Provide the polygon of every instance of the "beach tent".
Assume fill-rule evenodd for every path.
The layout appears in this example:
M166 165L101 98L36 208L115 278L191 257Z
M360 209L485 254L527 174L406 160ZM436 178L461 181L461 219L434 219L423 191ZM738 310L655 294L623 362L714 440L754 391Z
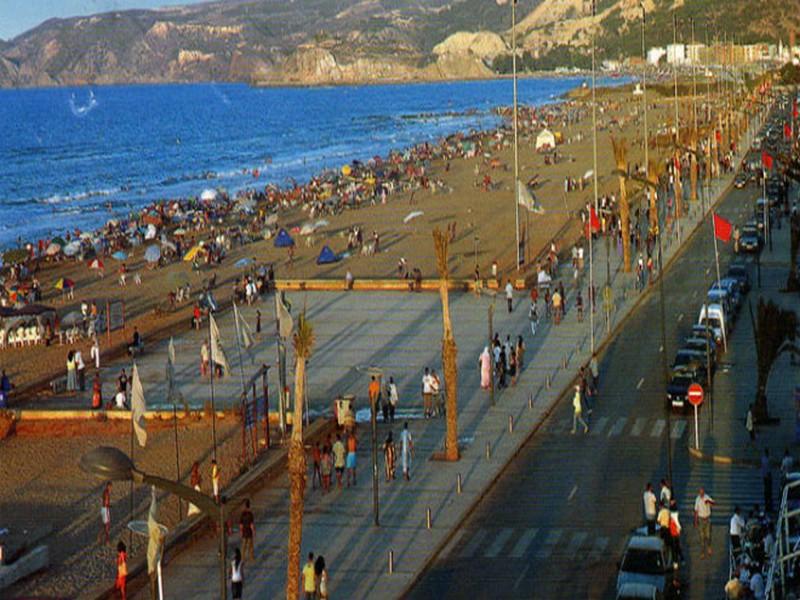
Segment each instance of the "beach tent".
M537 135L535 147L537 151L550 149L554 149L556 145L556 140L554 134L548 129L544 129Z
M324 245L316 261L317 265L336 263L340 258L332 251L328 245Z
M64 254L69 257L76 255L80 250L81 246L80 241L76 240L66 245L63 249Z
M294 246L295 242L285 229L281 228L276 237L274 242L274 246L278 248L289 247Z

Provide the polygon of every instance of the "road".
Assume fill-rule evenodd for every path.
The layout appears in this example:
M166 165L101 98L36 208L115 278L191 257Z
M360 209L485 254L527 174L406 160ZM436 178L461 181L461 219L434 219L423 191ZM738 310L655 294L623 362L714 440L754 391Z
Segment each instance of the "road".
M572 417L570 398L562 398L557 408L507 469L412 590L410 598L482 598L505 597L544 598L614 598L617 564L630 531L642 524L642 493L647 480L657 488L659 480L667 475L666 431L673 445L673 486L680 508L686 564L680 575L690 598L719 598L727 576L727 523L735 503L748 508L762 500L758 470L739 466L722 466L690 460L686 447L693 436L692 419L673 414L669 424L664 408L659 297L656 289L631 316L601 357L599 399L592 415L589 433L571 435ZM666 354L668 363L693 322L715 271L710 224L695 235L665 275ZM700 484L717 502L713 516L713 559L700 560L698 535L692 524L693 501ZM720 204L719 213L741 224L757 190L732 190ZM721 249L724 256L730 255L730 248ZM755 286L755 268L751 274Z

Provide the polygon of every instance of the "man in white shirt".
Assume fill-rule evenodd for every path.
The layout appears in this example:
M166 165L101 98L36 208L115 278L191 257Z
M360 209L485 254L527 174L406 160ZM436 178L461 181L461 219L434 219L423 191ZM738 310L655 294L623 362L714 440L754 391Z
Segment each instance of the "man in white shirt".
M741 517L739 506L735 506L733 515L730 521L730 529L729 529L731 544L734 554L738 553L741 549L741 536L745 527L745 520Z
M430 418L431 414L433 391L431 377L427 366L424 370L424 374L422 378L422 389L424 413L425 419Z
M85 384L86 380L85 375L85 364L83 360L81 350L76 350L74 357L75 362L77 371L78 381L78 386L80 391L85 391Z
M671 491L668 482L663 477L661 481L660 494L660 502L668 507L672 498Z
M699 528L699 532L701 545L701 558L706 558L706 549L709 557L712 555L711 541L711 525L710 521L711 515L711 508L715 503L712 497L705 494L704 488L701 487L695 500L694 509L694 525Z
M653 491L652 484L648 481L643 496L643 505L648 535L653 535L655 532L655 524L657 513L657 502L656 497Z
M94 361L95 367L99 372L100 366L100 349L98 340L95 336L92 347L90 351L90 359Z
M505 287L505 294L508 308L508 312L511 313L513 309L513 286L510 278Z

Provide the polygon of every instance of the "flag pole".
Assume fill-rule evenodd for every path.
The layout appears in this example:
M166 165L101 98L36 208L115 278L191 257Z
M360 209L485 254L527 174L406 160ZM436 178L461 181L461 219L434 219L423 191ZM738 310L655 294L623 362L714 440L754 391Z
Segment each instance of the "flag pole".
M246 435L247 393L246 389L242 355L241 350L239 322L239 316L238 309L234 301L233 303L235 328L235 332L237 351L240 367L240 378L242 391L241 396L242 424L242 459L245 460L246 456Z
M169 397L168 399L173 405L173 423L174 441L176 464L176 481L181 481L181 474L179 448L178 426L177 407L177 397L175 393L174 368L174 344L172 336L168 348L167 376L169 389L168 390ZM182 501L180 497L177 497L178 501L178 522L182 517Z
M211 337L211 325L213 314L209 306L209 328L208 332L210 360L209 383L210 381L210 396L212 415L212 431L213 453L213 458L216 462L217 456L216 416L214 388L213 382L214 378L214 372L216 368L216 357Z
M717 279L717 284L720 288L720 280L721 282L719 261L718 246L716 231L716 212L712 210L712 233L714 244L715 259Z
M130 456L132 464L134 459L134 412L132 402L129 408L130 412ZM134 517L134 483L132 478L130 484L130 521L133 521ZM129 546L132 551L133 544L133 532L129 527ZM131 379L136 368L136 364L133 360L133 367L131 370Z

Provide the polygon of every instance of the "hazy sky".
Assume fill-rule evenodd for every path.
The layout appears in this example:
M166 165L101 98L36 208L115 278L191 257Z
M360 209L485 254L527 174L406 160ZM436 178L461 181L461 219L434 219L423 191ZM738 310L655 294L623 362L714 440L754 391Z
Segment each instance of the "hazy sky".
M0 0L0 38L8 40L50 18L78 16L121 9L138 8L151 8L169 5L185 5L209 0Z

